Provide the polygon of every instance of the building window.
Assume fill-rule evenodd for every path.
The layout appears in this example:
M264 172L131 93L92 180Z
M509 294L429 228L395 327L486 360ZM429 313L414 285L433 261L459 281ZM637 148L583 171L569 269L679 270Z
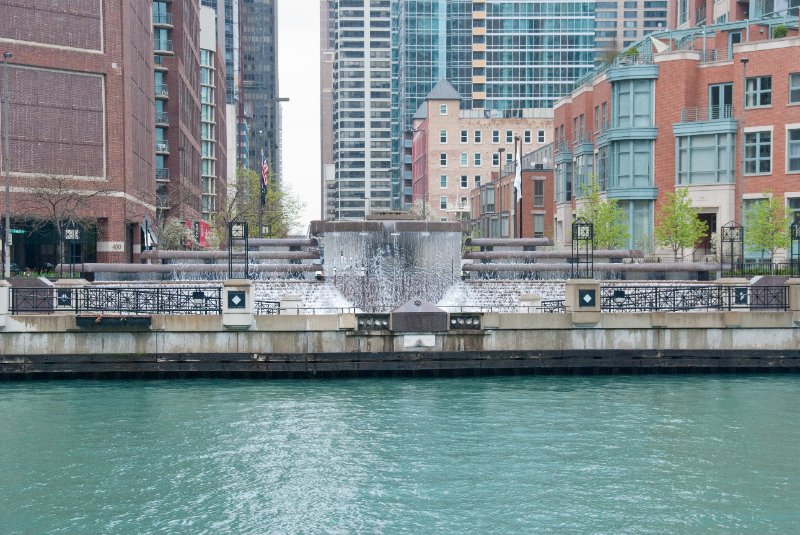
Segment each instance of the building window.
M496 167L500 165L500 154L498 153L493 153L492 156L492 167Z
M481 184L481 176L479 175L475 175L474 178L474 186L475 188L479 188Z
M474 153L474 159L473 157L474 165L474 166L478 167L482 165L482 160L481 153Z
M745 167L745 174L750 174L771 173L771 132L767 131L751 132L745 134L745 155L744 159Z
M440 175L440 188L444 189L447 188L447 176L445 175Z
M467 130L461 130L460 133L460 142L463 143L467 143L468 141L468 134Z
M534 180L533 205L536 207L544 207L544 180Z
M468 166L468 154L464 152L460 154L460 164L463 168L464 167Z
M701 134L689 136L681 136L676 138L677 151L676 174L676 184L682 185L703 184L734 183L734 158L735 136L731 132L723 134Z
M467 188L468 186L468 176L466 175L461 175L461 188Z
M652 88L653 84L651 80L622 80L613 84L613 100L612 111L614 119L613 124L619 128L653 127L652 100Z
M446 210L448 205L447 197L445 196L441 196L440 199L440 209Z
M746 107L763 107L771 105L771 76L763 76L759 77L747 78L746 83Z
M480 130L475 130L474 133L474 142L477 143L481 143L482 141L482 131Z
M439 114L443 116L446 116L448 113L448 108L446 104L440 104L439 110Z
M544 220L545 214L533 214L533 232L534 238L540 238L544 237Z
M512 143L513 141L513 131L511 130L506 130L505 135L506 143Z
M800 172L800 129L787 130L787 172Z
M506 164L508 164L512 163L513 159L513 154L510 152L506 152Z
M594 109L594 132L599 132L600 118L599 110L599 106L595 106Z
M446 144L447 142L447 131L445 130L440 130L440 134L439 132L440 138L440 143L442 144Z
M545 143L545 130L538 130L537 135L537 141L540 145Z
M532 141L532 132L529 130L525 130L523 134L523 142L527 144L531 143Z
M800 104L800 73L791 73L789 76L789 104Z
M442 167L446 167L447 165L447 154L445 153L440 153L440 166Z
M498 130L493 130L492 133L492 143L499 143L500 135Z

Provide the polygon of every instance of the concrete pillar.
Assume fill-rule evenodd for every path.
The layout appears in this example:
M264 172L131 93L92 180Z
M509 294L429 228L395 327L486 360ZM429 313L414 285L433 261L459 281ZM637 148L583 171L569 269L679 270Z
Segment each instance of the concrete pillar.
M223 282L222 314L223 318L223 326L230 329L245 330L250 328L253 323L253 312L254 308L252 286L252 282L248 279L231 279Z
M788 288L788 300L789 310L793 312L800 312L800 278L791 278L786 281L786 284Z
M749 288L750 284L748 279L744 278L722 278L715 281L716 285L721 287L721 305L724 310L732 308L749 308Z
M6 326L7 318L10 314L11 292L11 284L6 280L0 280L0 328L4 328Z
M573 323L578 324L594 324L600 321L601 300L600 285L599 281L592 279L570 279L565 282L565 305L572 314Z
M64 278L56 280L53 284L54 288L54 300L53 309L55 313L68 314L75 313L79 308L81 296L79 295L82 288L88 287L90 284L86 279L73 279Z
M287 294L281 297L279 315L299 315L299 310L303 305L303 300L301 295Z

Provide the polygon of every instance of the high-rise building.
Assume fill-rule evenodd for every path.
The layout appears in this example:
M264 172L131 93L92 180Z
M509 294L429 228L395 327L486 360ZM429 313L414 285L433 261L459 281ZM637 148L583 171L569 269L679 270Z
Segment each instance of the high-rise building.
M335 31L334 27L335 13L335 0L320 0L320 52L321 68L320 77L321 141L321 219L331 219L335 217L336 197L335 168L333 152L333 76L335 56Z
M336 0L333 22L335 32L335 52L333 82L333 104L334 156L336 187L335 219L361 219L374 210L383 210L391 208L390 154L391 150L391 75L390 0Z
M280 120L278 96L278 85L277 0L243 0L240 11L240 39L243 112L242 120L246 122L247 128L245 132L240 132L240 140L247 140L246 147L239 146L248 153L240 157L240 163L246 163L252 169L260 171L262 152L271 164L271 173L279 182L282 178L280 154L281 144Z
M3 117L9 144L8 168L10 181L9 211L13 228L23 232L13 234L11 259L22 267L40 268L61 262L59 224L71 219L83 228L79 241L71 247L74 262L122 262L137 261L147 222L155 217L153 69L151 3L114 0L86 0L79 2L57 2L37 3L0 0L0 58L8 52L7 67L0 66L0 91L8 96L7 117ZM46 199L72 202L73 208L60 208L57 214L45 208ZM4 86L3 70L7 73L8 86Z
M616 53L622 52L645 36L668 28L669 12L669 6L674 3L673 0L624 0L620 1L596 1L595 41L600 61L609 59Z

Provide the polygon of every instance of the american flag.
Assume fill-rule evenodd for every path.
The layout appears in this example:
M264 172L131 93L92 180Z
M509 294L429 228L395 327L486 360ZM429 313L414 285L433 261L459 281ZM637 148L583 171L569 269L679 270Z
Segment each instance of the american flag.
M266 157L262 154L262 192L266 192L267 190L269 172L269 168Z

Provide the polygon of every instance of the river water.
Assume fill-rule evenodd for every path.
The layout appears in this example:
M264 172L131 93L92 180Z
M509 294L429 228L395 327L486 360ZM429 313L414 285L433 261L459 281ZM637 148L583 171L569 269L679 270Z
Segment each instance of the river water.
M800 533L800 375L703 376L526 377L457 379L387 379L331 381L204 381L0 383L0 533L243 533L307 534L329 533L498 534L523 533Z

